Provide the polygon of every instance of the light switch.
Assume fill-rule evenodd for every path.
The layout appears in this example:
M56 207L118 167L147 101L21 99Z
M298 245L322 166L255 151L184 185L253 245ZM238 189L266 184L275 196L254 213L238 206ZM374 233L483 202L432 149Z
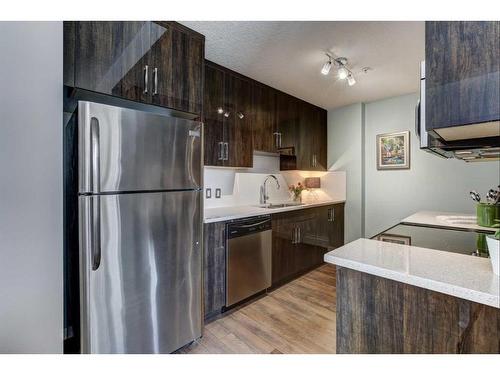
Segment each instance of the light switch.
M221 198L221 190L220 188L216 188L215 193L215 198Z
M212 196L212 189L210 188L206 188L206 199L210 199Z

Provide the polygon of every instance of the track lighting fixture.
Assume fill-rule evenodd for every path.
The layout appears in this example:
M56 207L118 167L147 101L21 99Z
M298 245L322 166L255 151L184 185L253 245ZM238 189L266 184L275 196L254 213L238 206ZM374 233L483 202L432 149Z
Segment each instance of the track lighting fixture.
M322 69L321 72L324 75L328 75L331 68L332 62L331 58L324 64Z
M338 78L342 80L347 79L348 85L353 86L356 82L353 74L347 67L348 59L343 57L334 58L329 54L327 52L328 61L322 66L321 73L324 75L328 75L331 69L331 66L334 65L337 67L337 72Z
M353 75L351 74L353 73L349 73L347 77L348 84L349 86L353 86L356 82L356 80L355 80Z

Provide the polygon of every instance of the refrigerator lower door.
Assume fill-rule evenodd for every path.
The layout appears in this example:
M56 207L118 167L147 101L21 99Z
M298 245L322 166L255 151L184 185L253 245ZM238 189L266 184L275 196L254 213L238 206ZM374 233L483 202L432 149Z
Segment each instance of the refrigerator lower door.
M202 124L199 122L142 111L84 101L80 101L78 105L79 193L84 193L145 191L150 190L168 190L197 189L201 187L202 149Z
M202 289L201 206L201 191L179 191L132 194L80 196L80 225L81 341L83 353L170 353L201 336L202 315L201 308Z

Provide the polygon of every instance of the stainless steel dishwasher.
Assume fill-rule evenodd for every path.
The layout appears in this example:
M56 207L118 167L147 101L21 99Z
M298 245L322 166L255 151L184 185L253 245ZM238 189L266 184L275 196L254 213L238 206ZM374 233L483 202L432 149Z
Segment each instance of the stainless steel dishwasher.
M256 217L227 223L227 235L228 241L227 245L226 290L226 305L230 306L247 298L271 286L272 246L272 242L271 219L270 215Z

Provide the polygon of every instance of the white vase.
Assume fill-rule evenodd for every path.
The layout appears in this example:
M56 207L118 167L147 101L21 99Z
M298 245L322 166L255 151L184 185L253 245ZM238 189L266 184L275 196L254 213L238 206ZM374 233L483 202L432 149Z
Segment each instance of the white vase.
M489 254L493 269L493 271L496 275L500 275L500 240L494 238L490 236L487 236L487 242Z

